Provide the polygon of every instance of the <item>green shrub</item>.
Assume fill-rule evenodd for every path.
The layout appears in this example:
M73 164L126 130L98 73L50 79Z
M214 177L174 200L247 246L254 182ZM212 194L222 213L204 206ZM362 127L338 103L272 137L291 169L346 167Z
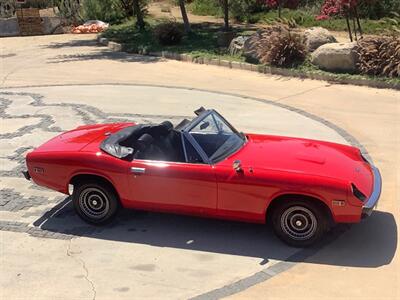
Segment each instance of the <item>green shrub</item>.
M363 74L383 76L394 77L400 77L400 37L393 36L391 37L372 37L363 39L358 42L358 45L356 50L358 55L358 69Z
M125 18L125 12L121 6L118 0L84 0L82 4L82 16L84 20L100 20L105 22L114 23L118 23Z
M277 25L269 28L262 33L261 37L257 43L256 48L257 55L261 63L267 64L280 67L292 67L303 62L306 57L306 49L303 36L299 33L293 31L287 26L281 25Z
M181 27L178 23L170 21L163 23L157 25L154 29L154 35L158 41L161 45L175 45L180 43L183 36L183 31Z
M241 21L246 21L250 23L255 23L259 21L259 15L255 14L266 9L265 2L257 0L229 0L229 8L231 16L236 20Z
M195 0L189 5L190 9L194 14L199 15L204 15L221 16L223 15L222 8L222 7L217 0Z
M27 0L26 3L23 4L19 7L26 8L37 8L41 9L50 8L54 6L52 0Z
M360 2L359 9L359 13L361 17L372 19L378 19L390 16L391 13L394 12L400 13L400 0L364 0Z

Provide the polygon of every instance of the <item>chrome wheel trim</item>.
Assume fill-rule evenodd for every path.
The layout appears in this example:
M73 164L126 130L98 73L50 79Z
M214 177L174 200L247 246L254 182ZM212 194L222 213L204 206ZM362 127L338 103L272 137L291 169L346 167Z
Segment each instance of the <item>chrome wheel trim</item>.
M82 212L88 217L92 219L98 220L103 218L109 212L110 206L109 200L105 193L101 190L94 187L90 187L85 189L80 193L79 200L79 206Z
M282 215L280 221L281 227L284 233L294 240L307 240L311 238L315 234L318 225L317 220L313 212L307 208L302 206L292 206L285 210Z

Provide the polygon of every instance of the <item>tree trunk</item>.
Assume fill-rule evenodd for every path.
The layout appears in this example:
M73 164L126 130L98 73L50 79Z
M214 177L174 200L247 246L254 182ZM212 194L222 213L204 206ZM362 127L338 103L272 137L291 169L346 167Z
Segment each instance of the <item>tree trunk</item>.
M350 25L349 21L349 17L347 13L346 14L345 19L346 17L346 22L348 30L350 41L353 42L353 39Z
M228 0L223 0L224 17L224 30L229 31L229 7Z
M140 6L139 0L134 0L133 3L133 9L136 16L136 26L138 26L139 30L143 30L145 26L145 25L142 13Z
M189 21L186 10L185 5L185 0L179 0L179 4L183 21L184 23L184 28L186 33L190 32L191 30Z
M358 11L356 6L355 5L354 10L358 26L358 28L361 38L363 37L363 33L360 22Z
M278 3L278 18L281 18L281 14L282 4L282 0L279 0Z

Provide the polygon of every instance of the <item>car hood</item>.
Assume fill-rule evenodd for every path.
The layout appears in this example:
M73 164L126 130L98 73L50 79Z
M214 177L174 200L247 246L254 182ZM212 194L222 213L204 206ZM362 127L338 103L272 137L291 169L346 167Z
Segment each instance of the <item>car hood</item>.
M37 152L45 151L43 152L52 151L52 152L59 151L79 151L91 142L104 136L104 138L110 134L115 132L119 130L124 127L133 125L133 123L114 123L110 124L102 124L86 125L78 127L74 129L61 134L48 141L34 150Z
M329 177L354 183L366 195L370 195L373 179L373 175L369 164L364 161L360 154L359 149L350 146L328 142L307 139L262 135L248 135L248 141L239 151L229 158L230 163L234 160L240 160L244 168L251 167L255 170L260 169L265 169L289 172L301 173L316 176Z

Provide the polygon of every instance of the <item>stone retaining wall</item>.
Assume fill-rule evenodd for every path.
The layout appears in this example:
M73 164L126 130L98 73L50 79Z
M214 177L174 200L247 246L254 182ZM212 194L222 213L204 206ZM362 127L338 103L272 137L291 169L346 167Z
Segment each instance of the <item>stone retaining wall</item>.
M19 36L20 32L17 17L12 18L0 19L0 37ZM60 34L64 32L61 26L60 26L62 22L61 18L57 17L42 17L42 28L44 34Z
M0 37L14 36L18 36L19 34L19 29L18 22L16 17L12 18L0 19Z

